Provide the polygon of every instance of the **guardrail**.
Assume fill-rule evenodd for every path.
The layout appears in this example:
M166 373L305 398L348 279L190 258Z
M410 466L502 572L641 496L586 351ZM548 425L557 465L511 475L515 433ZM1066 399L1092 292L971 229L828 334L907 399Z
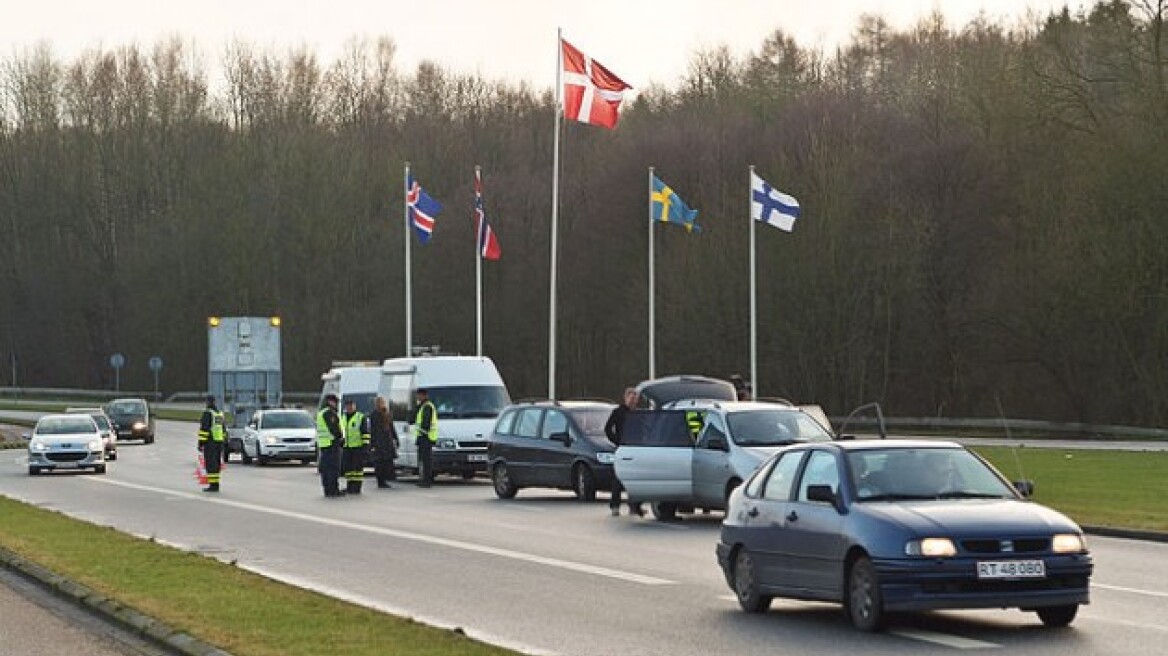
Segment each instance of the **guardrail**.
M181 406L184 405L203 406L208 392L204 391L182 391L172 393L163 400L153 392L147 392L127 390L122 391L62 388L0 387L0 400L19 400L23 402L84 401L108 401L118 398L142 398L156 402ZM285 403L316 404L319 398L319 392L286 392L282 395Z

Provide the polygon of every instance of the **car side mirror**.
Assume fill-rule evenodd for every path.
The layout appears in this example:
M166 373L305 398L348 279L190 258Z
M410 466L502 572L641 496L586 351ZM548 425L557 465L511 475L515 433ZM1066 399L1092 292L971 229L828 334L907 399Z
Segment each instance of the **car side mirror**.
M723 451L728 451L728 445L725 437L718 435L712 435L707 438L706 444L708 449Z
M548 436L551 441L558 442L566 446L570 445L571 439L567 432L557 432Z
M1030 498L1033 496L1035 488L1033 481L1027 480L1019 480L1017 481L1013 481L1014 488L1025 498Z
M829 503L834 506L836 502L836 496L830 485L810 485L807 489L807 497L809 501Z

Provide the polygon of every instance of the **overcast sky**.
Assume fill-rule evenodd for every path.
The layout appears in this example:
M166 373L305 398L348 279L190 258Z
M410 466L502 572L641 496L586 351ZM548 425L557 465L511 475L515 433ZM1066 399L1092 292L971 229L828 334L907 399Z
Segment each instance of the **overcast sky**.
M418 0L409 3L398 0L0 0L0 57L7 59L40 42L48 43L59 58L70 59L95 46L110 48L134 43L147 46L175 34L195 44L213 70L229 43L236 39L281 53L292 47L307 46L326 64L335 58L348 38L390 36L398 46L398 70L412 71L421 60L430 59L453 71L526 81L540 89L555 84L555 33L561 27L566 38L637 88L653 82L669 84L683 74L695 51L725 44L738 56L756 49L778 27L795 37L805 47L830 49L847 40L862 13L882 15L896 28L907 28L934 9L940 9L951 26L960 27L982 12L993 21L1014 25L1032 11L1042 15L1068 4L1074 12L1091 3L1078 0L575 0Z

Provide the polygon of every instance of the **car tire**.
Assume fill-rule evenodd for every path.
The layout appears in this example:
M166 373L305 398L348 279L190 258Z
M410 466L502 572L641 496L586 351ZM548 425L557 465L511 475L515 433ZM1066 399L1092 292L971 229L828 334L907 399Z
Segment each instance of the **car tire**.
M757 574L753 559L747 549L741 547L735 556L733 577L735 594L742 609L749 613L762 613L768 611L773 597L760 594L757 578Z
M117 455L116 451L114 451L107 454L106 459L110 461L116 461L117 459Z
M572 488L578 500L582 502L594 502L596 498L596 490L595 477L590 467L585 464L581 463L573 467L572 476Z
M94 470L96 474L105 474L106 472L106 466L104 465L97 465L99 466L95 466Z
M1036 610L1038 616L1045 626L1053 628L1062 628L1068 626L1076 616L1078 608L1077 604L1040 608Z
M658 521L667 522L677 521L678 504L671 502L653 502L651 508L654 516Z
M37 476L42 473L40 468L31 466L27 469L30 476Z
M240 450L241 458L241 462L246 465L253 464L253 459L248 453L246 443L242 443Z
M263 454L263 453L257 442L256 449L255 461L258 466L267 466L271 462L271 458Z
M144 439L144 443L148 445L154 443L155 439L154 435L150 435L145 438Z
M510 499L515 497L518 491L518 487L513 482L510 477L506 463L499 462L492 468L491 475L493 485L496 495L501 499Z
M848 572L848 580L845 607L851 622L856 629L866 632L874 632L882 629L886 620L877 574L869 558L862 556L853 562Z

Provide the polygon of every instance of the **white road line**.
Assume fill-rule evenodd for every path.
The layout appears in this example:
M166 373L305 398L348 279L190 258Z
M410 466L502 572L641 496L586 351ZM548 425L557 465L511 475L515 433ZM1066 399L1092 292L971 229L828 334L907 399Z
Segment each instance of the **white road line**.
M619 570L479 544L406 531L373 526L279 509L262 507L220 498L209 498L205 496L103 478L86 478L85 480L168 495L194 499L245 510L381 535L528 562L571 571L646 585L665 585L677 583L670 580Z
M1001 648L998 644L966 638L959 636L911 628L897 628L889 631L890 634L902 637L963 650L995 648Z
M1153 591L1126 587L1103 584L1093 582L1090 584L1092 588L1099 588L1114 591L1124 592L1162 598L1168 598L1168 592Z

